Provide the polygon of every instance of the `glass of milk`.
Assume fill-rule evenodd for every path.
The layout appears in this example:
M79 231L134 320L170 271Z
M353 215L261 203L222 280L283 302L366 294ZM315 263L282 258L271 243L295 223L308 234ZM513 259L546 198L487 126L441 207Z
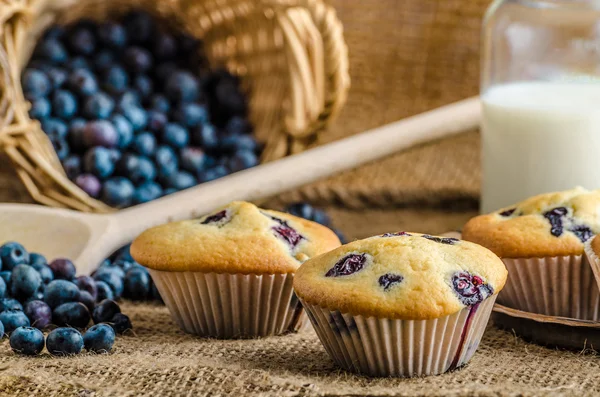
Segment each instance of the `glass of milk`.
M483 107L482 148L483 181L481 212L490 212L537 194L582 186L589 189L600 189L600 0L498 0L493 3L485 18L483 30L481 98Z

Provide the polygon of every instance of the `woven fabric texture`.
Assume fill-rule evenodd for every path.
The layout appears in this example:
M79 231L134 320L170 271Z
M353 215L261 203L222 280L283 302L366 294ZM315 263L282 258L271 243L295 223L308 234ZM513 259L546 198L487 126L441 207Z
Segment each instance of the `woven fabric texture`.
M600 391L597 375L600 370L600 359L593 353L558 351L526 343L508 332L489 327L476 354L470 363L462 369L439 376L413 379L369 378L348 373L336 368L311 328L300 333L255 340L227 341L204 339L184 334L171 320L164 306L124 304L122 309L131 316L136 333L118 338L112 354L106 355L83 354L74 357L54 358L46 354L32 358L17 357L11 352L6 339L0 342L0 396L20 395L67 396L242 396L359 396L470 395L474 396L511 395L527 396L540 395L598 395Z

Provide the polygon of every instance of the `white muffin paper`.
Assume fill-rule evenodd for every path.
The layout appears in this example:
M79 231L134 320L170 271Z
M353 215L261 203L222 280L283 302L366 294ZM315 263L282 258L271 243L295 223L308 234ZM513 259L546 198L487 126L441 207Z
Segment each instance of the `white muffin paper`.
M496 298L495 294L479 304L464 309L452 315L430 320L404 320L357 316L327 309L301 300L316 332L328 353L337 365L347 370L373 376L391 376L408 377L440 374L466 364L476 351L489 319Z
M589 264L590 268L591 268L595 278L596 284L600 292L600 259L593 250L591 247L592 238L585 244L585 259Z
M300 329L306 322L306 315L292 288L294 274L225 274L194 272L173 272L150 270L151 275L161 295L173 318L184 331L198 335L223 339L259 337L282 334Z
M600 317L600 291L589 263L585 257L580 255L540 258L502 258L508 270L508 279L504 288L499 294L498 303L508 307L533 313L584 320L597 321Z

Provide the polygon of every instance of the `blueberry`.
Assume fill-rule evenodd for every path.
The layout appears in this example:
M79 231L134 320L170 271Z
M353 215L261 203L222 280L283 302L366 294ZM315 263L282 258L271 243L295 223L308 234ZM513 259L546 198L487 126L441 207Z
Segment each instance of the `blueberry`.
M69 120L74 116L77 111L77 101L75 97L71 92L64 90L59 90L54 92L52 100L53 115L64 120Z
M90 64L86 58L82 56L75 56L67 61L66 68L71 71L73 71L79 69L84 69L89 70L90 68Z
M152 133L148 132L142 132L133 138L131 145L131 149L135 152L141 155L150 157L153 156L156 150L156 146L157 144L156 139Z
M119 94L125 92L128 86L129 81L129 77L126 71L120 66L115 65L105 70L104 75L103 86L105 90L113 94Z
M0 278L0 299L4 299L6 297L7 293L7 285L4 279Z
M249 133L251 130L251 126L248 120L239 116L235 116L228 120L225 126L225 130L228 134L233 135L241 135Z
M118 304L113 300L109 299L105 299L98 303L92 313L92 318L95 324L108 322L117 314L122 312Z
M99 302L107 299L110 300L114 299L114 293L108 284L102 281L96 281L97 293L96 301Z
M258 150L259 146L255 139L249 135L240 135L232 134L234 135L229 135L222 138L219 144L220 149L226 152L232 153L238 151L243 150L252 152L256 152Z
M239 90L238 83L230 79L222 79L217 84L215 90L215 95L216 105L219 110L227 114L242 114L246 113L247 106L246 103L246 99L242 92Z
M50 91L52 85L47 75L43 72L39 70L33 69L26 69L22 77L22 87L24 95L27 99L31 100L43 97L47 95Z
M479 303L489 296L493 294L493 288L484 282L481 277L465 272L460 272L452 275L452 286L460 301L466 306L470 306Z
M54 280L47 285L44 292L44 302L48 304L50 308L54 309L64 303L73 302L77 302L79 295L79 290L75 284L66 280Z
M233 172L241 171L242 170L256 166L259 162L257 156L252 151L246 150L242 150L235 152L233 156L229 159L228 163L229 169Z
M56 136L49 136L50 141L52 144L57 156L61 161L66 159L70 153L70 149L67 142L65 138L60 137Z
M0 313L0 321L4 325L4 333L9 334L19 327L28 327L31 325L29 320L22 310L12 309L7 309Z
M54 279L54 275L51 268L48 265L40 263L33 263L35 264L31 265L40 275L43 284L47 284L50 282Z
M44 33L43 37L46 39L59 39L64 37L65 31L64 27L59 25L54 25L51 27L46 31Z
M118 143L118 134L112 123L106 120L97 120L88 122L84 128L83 139L84 144L88 147L100 146L110 148L116 147Z
M75 70L69 75L68 80L68 84L71 90L77 94L83 96L91 95L98 91L98 85L95 76L87 69L80 68Z
M69 45L73 53L81 55L91 55L95 51L96 45L96 39L94 34L90 30L83 26L78 26L71 30L68 35Z
M114 22L107 21L109 22L104 22L98 27L98 31L97 33L99 41L104 45L108 47L115 48L122 48L125 46L127 39L127 33L125 29L121 24Z
M118 147L122 149L127 148L131 143L134 137L133 127L129 121L123 116L119 114L116 114L111 117L110 121L113 123L118 135Z
M156 177L157 172L155 167L152 161L146 157L139 155L137 164L129 176L131 181L135 184L138 185L154 180Z
M125 92L117 97L117 109L122 112L125 109L129 107L140 107L140 99L138 93L130 90Z
M85 291L89 293L94 299L97 297L97 288L96 283L93 279L92 277L84 275L77 277L76 282L76 284L80 290L81 291Z
M164 95L160 94L154 94L151 98L149 102L149 108L153 110L155 110L162 113L168 113L170 110L170 103L169 101Z
M83 347L83 338L80 332L73 328L65 328L57 328L49 333L46 342L46 346L50 354L59 356L68 355L72 355L80 353Z
M178 71L178 65L174 62L162 62L155 68L154 73L155 76L158 81L164 83L166 82L168 78Z
M187 129L179 124L173 123L167 123L164 128L161 138L162 142L165 144L175 148L182 148L188 145L190 137Z
M17 265L24 264L28 264L30 259L29 254L22 245L16 242L8 242L1 246L0 247L0 258L3 270L8 270L12 271Z
M85 127L87 123L86 119L80 118L75 118L69 123L68 127L68 131L67 135L69 142L71 148L76 151L81 151L85 147L83 139L83 135Z
M185 126L190 127L194 127L208 122L208 111L205 106L195 103L181 103L177 109L174 114L174 119L179 123Z
M516 210L516 208L512 208L507 210L506 210L499 213L499 215L503 216L504 217L510 217Z
M156 59L165 60L174 58L177 54L177 42L175 38L171 35L165 32L161 32L155 36L153 42L153 53Z
M41 124L42 129L49 137L65 138L68 132L68 128L66 124L61 120L54 118L47 118L43 120L42 119Z
M120 111L129 121L136 132L142 130L146 127L148 120L146 112L142 108L135 106L127 106Z
M130 13L125 17L124 22L129 38L131 42L143 44L151 38L156 29L153 17L147 13L139 11L135 11Z
M31 252L30 255L29 264L35 268L36 268L37 271L36 265L47 265L47 259L41 254L33 252Z
M68 76L67 72L65 69L57 67L52 67L46 71L47 76L52 86L52 88L57 89L61 88L67 80Z
M177 170L178 166L178 162L177 157L174 151L170 147L166 146L159 146L156 151L154 158L158 171L159 176L168 177L174 174Z
M573 233L579 238L582 243L584 243L590 239L595 235L591 229L589 227L581 225L577 225L570 227L568 230Z
M192 142L196 145L201 147L206 150L212 150L216 149L219 145L219 141L216 130L213 125L209 124L202 124L192 130Z
M78 301L86 307L90 313L92 312L95 306L95 299L89 292L80 290Z
M195 177L189 173L184 171L179 171L172 175L168 179L168 186L178 190L182 190L187 189L194 186L198 184L198 183Z
M8 288L8 286L10 284L12 272L9 270L5 270L7 271L0 271L0 278L2 278ZM2 311L2 308L0 304L0 311Z
M448 245L453 245L459 242L461 240L454 238L447 238L437 237L429 235L422 235L422 237L435 242Z
M91 197L98 198L102 187L100 180L95 176L91 174L81 174L75 178L75 184L87 194Z
M29 117L40 120L49 117L51 112L51 105L49 100L45 97L42 97L31 100L31 107L29 110Z
M137 73L143 73L147 71L152 67L153 61L152 56L149 51L141 47L133 46L126 49L123 55L124 63L128 67L130 71Z
M4 336L5 332L3 323L1 321L0 323L0 341Z
M163 196L165 196L178 192L178 190L174 188L167 188L163 190Z
M114 108L114 102L112 98L103 92L99 92L86 98L83 109L83 114L90 119L107 119L111 114Z
M189 172L196 173L202 170L203 166L204 166L206 157L204 152L202 149L195 147L187 147L182 149L180 153L181 167Z
M111 153L108 149L101 147L95 147L88 150L84 157L84 170L88 173L103 179L111 176L115 168ZM94 181L87 181L87 183L93 184L91 191L94 192L98 189Z
M133 197L133 204L140 204L148 202L157 199L163 195L163 191L160 185L155 182L149 181L144 183L137 187Z
M54 324L61 326L70 326L76 328L85 328L90 320L90 314L87 308L83 303L77 302L69 302L58 306L53 311L52 316Z
M109 205L119 208L123 208L129 206L132 200L135 188L131 181L123 177L115 177L108 180L104 183L102 190L102 200Z
M121 313L117 313L112 318L109 323L114 330L118 334L122 334L129 330L133 328L130 320L128 316Z
M95 353L107 353L111 351L115 340L115 332L111 326L107 324L96 324L88 329L83 336L85 349Z
M196 101L199 97L199 83L196 77L190 73L185 71L177 71L167 78L165 86L165 91L168 97L175 101L188 102Z
M52 261L49 266L52 270L54 274L54 279L70 280L74 280L76 272L76 268L72 261L68 259L60 258Z
M24 312L28 318L30 322L32 327L35 327L39 329L43 329L52 323L52 311L50 307L44 302L40 300L30 300L25 304Z
M109 285L109 286L113 292L115 297L118 298L122 295L124 286L123 282L122 269L121 274L115 270L105 268L101 268L95 273L94 278L97 281L102 281Z
M29 302L29 301L36 300L43 300L44 296L45 286L46 285L42 283L40 287L41 288L38 288L30 298L23 303L25 304Z
M121 260L130 262L134 262L134 260L132 256L131 257L130 249L131 243L120 248L117 252L115 256L115 261L117 262Z
M23 310L23 306L16 299L12 298L5 298L0 301L0 312L2 312L8 310ZM10 283L6 285L10 285Z
M81 158L76 155L70 155L64 159L62 163L64 169L66 173L68 178L72 180L78 176L81 172L82 168L81 163Z
M105 49L96 53L93 63L97 71L102 72L106 72L110 67L114 65L115 59L114 53L111 50Z
M157 133L163 130L167 124L168 120L165 114L161 112L153 110L147 111L147 128L149 131Z
M10 292L13 297L24 301L35 293L42 284L42 279L39 273L31 266L24 264L18 264L12 271Z
M334 277L347 276L355 273L363 269L367 261L367 254L348 254L337 262L325 275L325 277Z
M152 94L154 89L152 80L148 76L144 75L139 75L139 74L135 76L132 86L139 93L142 98L148 98Z
M31 327L19 327L13 331L10 337L10 345L13 351L18 354L34 356L39 354L44 349L45 342L43 333L38 329Z
M300 234L285 221L279 218L268 216L279 224L271 228L272 230L276 237L277 237L284 241L293 248L297 246L305 238Z
M404 278L403 276L396 274L390 273L386 273L378 278L378 284L382 287L384 291L387 291L395 285L402 282Z
M125 288L124 292L126 297L132 300L146 300L150 294L150 286L151 280L148 272L141 268L131 268L127 273L125 279Z
M118 263L112 263L108 260L106 260L97 270L94 274L94 276L100 272L109 271L115 273L119 278L123 279L125 276L125 271L119 265L118 267Z
M293 215L306 219L310 220L314 220L315 216L318 210L312 206L308 203L303 202L299 202L291 205L287 207L286 211ZM329 224L329 221L324 218L321 219L324 223L321 224ZM327 216L324 213L322 214ZM318 211L321 212L323 211Z
M228 171L227 168L221 165L216 166L209 169L203 170L198 173L198 179L200 183L203 183L212 181L228 175Z

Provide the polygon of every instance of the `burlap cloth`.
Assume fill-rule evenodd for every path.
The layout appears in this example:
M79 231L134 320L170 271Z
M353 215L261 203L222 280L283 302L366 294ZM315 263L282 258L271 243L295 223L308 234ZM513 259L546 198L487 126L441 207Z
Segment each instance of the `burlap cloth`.
M172 322L165 306L126 304L122 308L132 318L136 334L119 338L111 355L84 355L68 358L52 358L46 354L35 358L22 358L13 354L6 339L0 342L0 395L83 396L116 396L139 395L164 396L197 395L300 396L355 395L600 395L600 358L591 352L566 352L529 344L507 332L490 326L476 355L466 368L440 376L418 379L369 379L337 370L311 329L300 334L246 341L215 341L186 335ZM374 0L332 0L343 22L350 51L352 86L348 102L339 119L322 143L356 133L476 94L478 82L479 28L487 0L377 0L377 7ZM298 199L307 198L327 209L336 225L350 238L359 238L389 231L406 230L438 233L459 228L476 212L479 187L479 134L472 132L417 148L267 201L264 205L275 208ZM0 201L31 201L7 163L0 158Z

